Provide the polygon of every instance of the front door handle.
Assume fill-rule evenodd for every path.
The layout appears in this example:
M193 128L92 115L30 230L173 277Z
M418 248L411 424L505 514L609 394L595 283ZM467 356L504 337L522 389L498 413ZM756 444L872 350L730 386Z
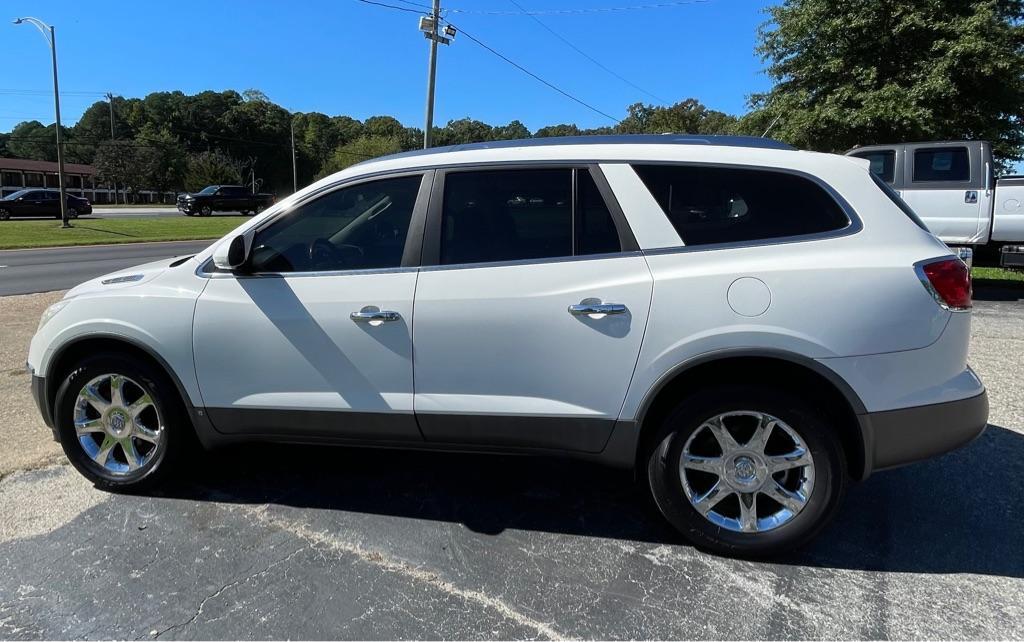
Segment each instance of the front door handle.
M586 315L614 315L626 313L627 309L625 305L612 303L599 303L581 302L580 304L570 305L568 308L568 312L573 315L579 316Z
M390 311L386 311L370 308L365 308L359 311L350 313L350 317L353 321L360 322L390 322L399 320L401 318L399 312Z

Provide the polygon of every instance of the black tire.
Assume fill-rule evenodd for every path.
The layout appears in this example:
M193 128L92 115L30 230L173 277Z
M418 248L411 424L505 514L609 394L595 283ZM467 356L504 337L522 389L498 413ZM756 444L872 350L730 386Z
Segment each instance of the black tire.
M78 217L78 213L76 209L72 207L67 209L67 212L69 220L72 219L77 219Z
M0 208L0 220L9 220L10 218L10 212L6 209Z
M212 215L213 211L211 206L206 205L201 207L199 211L200 215L204 217L208 217Z
M668 521L696 546L714 553L740 557L765 558L792 550L806 543L825 527L839 507L847 482L846 461L836 429L821 412L788 391L749 385L722 385L696 392L682 401L667 416L648 456L647 463L648 480L655 503ZM684 490L679 465L687 441L706 421L724 412L751 411L764 413L782 420L801 437L813 459L814 483L810 495L802 509L780 526L760 532L739 532L714 524L692 505Z
M166 374L149 363L128 355L92 356L81 361L62 381L56 395L54 419L63 450L74 467L100 489L115 492L143 492L158 485L174 472L185 453L194 443L192 429L178 392ZM133 380L150 396L162 416L164 437L162 444L149 461L133 473L115 474L96 463L85 451L76 434L74 419L76 400L83 387L95 378L107 374L118 374Z

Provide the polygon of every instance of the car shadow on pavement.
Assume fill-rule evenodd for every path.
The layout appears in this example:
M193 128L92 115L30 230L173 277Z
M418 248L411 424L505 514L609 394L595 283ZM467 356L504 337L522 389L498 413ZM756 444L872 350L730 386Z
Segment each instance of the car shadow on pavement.
M251 504L270 503L309 509L344 511L459 523L478 533L494 535L514 529L663 544L688 545L661 519L641 484L629 474L584 462L524 457L275 445L233 447L210 453L191 478L181 480L160 494L193 500ZM909 573L966 573L1024 578L1024 435L991 424L983 435L963 449L931 461L874 475L862 484L852 485L835 521L804 549L773 561L786 565Z
M977 301L988 301L995 302L1008 301L1013 302L1020 301L1024 301L1024 282L1016 282L985 279L974 279L973 284L973 299Z

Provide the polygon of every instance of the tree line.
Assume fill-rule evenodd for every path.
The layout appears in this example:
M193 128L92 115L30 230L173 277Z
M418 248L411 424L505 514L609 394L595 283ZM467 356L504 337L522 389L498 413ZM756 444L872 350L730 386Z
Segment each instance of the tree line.
M787 0L768 10L770 19L760 28L758 49L774 86L766 93L750 95L747 114L733 115L711 109L692 97L671 105L633 104L616 126L588 129L571 124L549 125L532 132L519 121L496 125L469 118L453 120L433 131L435 145L540 137L616 133L767 134L805 149L840 152L857 145L918 140L981 139L992 141L998 161L1004 169L1024 155L1024 0L867 0L855 3L835 3L830 0ZM423 131L384 114L363 120L320 113L291 113L256 90L186 93L178 91L152 93L143 98L116 98L92 104L74 126L63 129L67 161L96 165L101 179L126 189L195 190L208 184L256 182L262 190L288 194L292 187L291 135L294 128L299 186L355 163L384 154L420 148ZM27 120L0 137L0 156L56 161L54 126Z

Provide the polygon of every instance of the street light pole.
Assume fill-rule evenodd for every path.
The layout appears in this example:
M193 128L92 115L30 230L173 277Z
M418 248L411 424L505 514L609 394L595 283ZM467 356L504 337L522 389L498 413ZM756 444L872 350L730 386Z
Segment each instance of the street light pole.
M110 118L110 124L111 140L112 142L116 140L113 102L113 94L109 91L106 95L108 102ZM113 189L114 203L115 205L117 202L117 186L116 181L111 181Z
M14 24L30 23L34 25L47 40L50 45L52 62L55 108L57 155L58 161L58 172L60 195L60 204L62 228L71 228L67 214L66 189L63 148L62 144L58 78L54 27L49 25L35 18L26 17L14 20Z

